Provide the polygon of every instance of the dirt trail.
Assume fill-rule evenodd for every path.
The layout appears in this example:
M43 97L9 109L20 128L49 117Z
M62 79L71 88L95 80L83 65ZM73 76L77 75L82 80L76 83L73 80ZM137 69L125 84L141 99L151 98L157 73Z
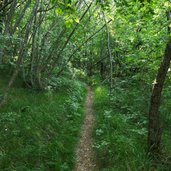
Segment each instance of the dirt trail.
M76 150L76 165L74 171L94 171L96 166L95 163L94 159L94 155L92 147L92 134L94 119L92 112L93 94L91 88L89 87L87 87L88 93L85 105L85 119L81 129L80 139Z

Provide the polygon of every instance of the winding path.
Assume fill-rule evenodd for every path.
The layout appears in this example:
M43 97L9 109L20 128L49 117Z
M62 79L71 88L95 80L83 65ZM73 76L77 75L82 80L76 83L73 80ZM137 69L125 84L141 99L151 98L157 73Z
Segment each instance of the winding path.
M85 119L81 129L80 138L76 151L76 163L74 171L94 171L96 167L96 165L94 159L94 155L92 147L92 133L93 129L94 117L92 113L93 95L92 91L90 87L87 87L87 91L88 93L85 105Z

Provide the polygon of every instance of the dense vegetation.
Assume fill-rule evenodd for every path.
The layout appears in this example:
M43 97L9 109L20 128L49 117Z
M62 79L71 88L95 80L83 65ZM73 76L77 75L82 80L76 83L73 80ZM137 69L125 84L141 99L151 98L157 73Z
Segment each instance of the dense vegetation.
M94 92L94 103L93 108L96 119L93 134L94 141L93 145L99 170L118 171L128 170L132 171L143 170L171 170L170 124L171 120L170 109L171 99L170 90L171 79L170 75L171 45L171 4L169 0L95 0L0 0L0 108L0 170L18 171L29 170L50 170L71 171L75 163L75 155L74 151L78 140L81 125L84 118L84 105L86 93L86 84L90 85Z
M0 145L1 149L0 170L15 170L19 171L28 170L72 170L74 159L74 150L78 139L78 135L83 116L83 105L85 94L84 85L78 81L66 80L62 79L57 81L58 88L63 89L62 91L52 90L43 92L39 92L23 88L18 85L11 89L10 98L10 102L1 109L0 123L1 127L0 132ZM4 84L0 85L4 87Z
M115 171L128 170L132 171L143 170L152 170L155 168L158 170L170 170L170 150L171 148L169 134L169 123L171 119L170 114L170 110L168 98L171 98L168 87L164 91L164 96L161 108L162 114L162 119L164 126L162 141L162 151L159 155L156 154L155 163L147 154L147 128L148 119L147 121L149 102L151 89L149 85L140 85L136 82L132 82L132 80L128 79L121 80L116 82L117 87L112 91L112 99L110 100L108 96L109 92L107 88L103 86L98 86L95 88L94 111L96 118L96 122L94 132L94 136L95 141L93 147L96 151L98 164L101 169L99 170L110 171ZM144 93L144 88L146 90Z

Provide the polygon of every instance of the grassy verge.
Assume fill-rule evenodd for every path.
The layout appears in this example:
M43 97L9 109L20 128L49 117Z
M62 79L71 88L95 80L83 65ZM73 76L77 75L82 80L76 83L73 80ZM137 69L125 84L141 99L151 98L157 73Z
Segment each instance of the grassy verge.
M23 88L18 88L14 86L11 90L10 99L7 105L0 109L0 170L5 171L51 171L49 170L71 171L74 163L74 149L77 142L80 127L83 117L83 109L84 99L86 92L83 84L77 81L64 79L62 80L58 80L58 84L57 89L40 92Z
M100 86L95 88L94 109L96 116L96 124L94 130L94 138L95 140L94 147L97 156L99 168L100 171L125 171L123 170L131 171L148 170L148 166L149 162L146 155L147 118L148 102L148 97L143 93L143 89L133 83L129 83L124 81L115 84L116 88L112 91L111 101L109 98L107 88Z
M94 111L96 118L96 124L94 130L94 138L95 140L94 147L97 157L99 167L99 171L142 171L171 171L171 157L170 150L171 152L170 137L170 123L171 119L170 112L171 107L170 106L171 103L170 86L166 85L163 91L162 102L160 109L161 118L161 122L163 127L163 132L161 146L161 153L156 156L155 160L150 160L146 154L147 144L147 127L148 110L150 98L150 86L144 86L132 81L127 80L123 81L115 82L115 87L112 93L111 100L109 98L109 93L107 88L103 86L99 86L95 88L94 93Z

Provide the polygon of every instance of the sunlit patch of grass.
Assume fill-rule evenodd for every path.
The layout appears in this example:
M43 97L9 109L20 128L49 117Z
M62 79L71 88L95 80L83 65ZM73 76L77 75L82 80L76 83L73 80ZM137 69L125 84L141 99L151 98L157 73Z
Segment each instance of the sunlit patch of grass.
M97 88L96 86L95 92L96 98L101 97L107 96L106 95L107 91L105 87L99 86Z

